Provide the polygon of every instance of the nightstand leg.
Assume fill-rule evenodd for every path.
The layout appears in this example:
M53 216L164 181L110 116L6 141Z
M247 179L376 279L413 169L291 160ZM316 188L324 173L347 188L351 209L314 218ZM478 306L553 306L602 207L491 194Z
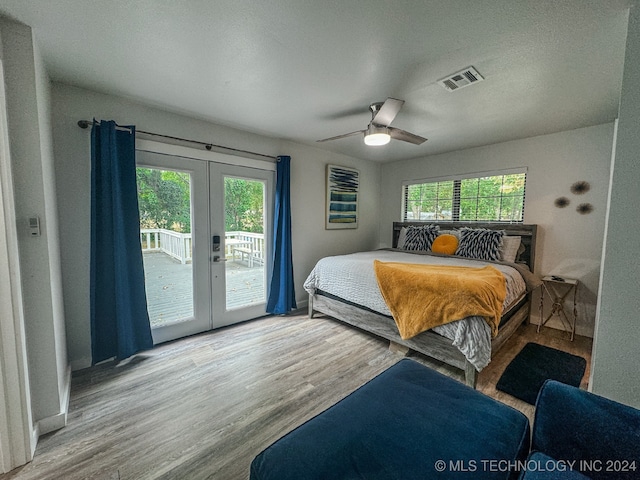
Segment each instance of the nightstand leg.
M574 288L573 309L573 322L571 332L571 341L575 340L574 339L575 330L577 321L577 295L578 285L576 284Z
M540 287L539 309L539 322L537 328L537 333L539 333L543 322L544 300L544 288L542 284Z

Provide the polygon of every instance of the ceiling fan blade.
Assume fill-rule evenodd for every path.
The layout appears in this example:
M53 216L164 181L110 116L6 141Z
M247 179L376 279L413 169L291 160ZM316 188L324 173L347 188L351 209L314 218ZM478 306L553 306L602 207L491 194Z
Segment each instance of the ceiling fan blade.
M324 120L336 120L359 116L363 118L367 118L367 112L370 116L370 111L368 107L363 108L359 107L357 108L346 108L340 111L336 111L330 114L324 115L321 118Z
M364 130L358 130L360 131L356 131L345 134L319 140L316 141L318 142L323 142L335 140L355 135L364 133Z
M388 127L390 136L394 139L403 141L418 145L420 145L426 141L427 139L411 133L397 128Z
M375 114L372 119L372 123L383 126L389 126L392 121L393 121L405 102L404 100L400 100L392 98L387 98L380 108Z

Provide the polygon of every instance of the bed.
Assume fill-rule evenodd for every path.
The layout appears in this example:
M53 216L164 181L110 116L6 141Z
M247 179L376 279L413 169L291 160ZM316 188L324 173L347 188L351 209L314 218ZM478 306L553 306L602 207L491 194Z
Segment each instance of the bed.
M309 295L309 317L319 312L390 341L394 349L410 349L443 362L464 371L465 383L475 388L478 372L489 362L491 357L529 316L532 290L536 287L536 276L531 275L535 261L536 225L510 224L484 224L465 222L428 222L447 232L464 228L503 230L506 236L521 238L521 246L516 263L494 262L460 259L456 256L436 256L396 249L403 227L424 226L425 222L394 222L393 227L393 248L321 259L306 280L304 286ZM434 328L407 339L401 337L397 326L378 289L373 270L374 258L384 262L394 262L415 264L432 262L455 265L462 261L478 267L490 265L501 271L507 280L507 296L496 336L492 336L491 329L482 317L471 317ZM509 285L509 276L517 283L525 283L516 288Z

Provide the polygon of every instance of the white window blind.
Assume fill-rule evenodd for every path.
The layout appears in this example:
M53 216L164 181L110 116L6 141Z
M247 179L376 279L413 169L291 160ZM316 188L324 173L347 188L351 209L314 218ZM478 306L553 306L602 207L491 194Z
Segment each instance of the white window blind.
M403 220L408 221L453 221L504 222L515 223L523 221L525 197L526 169L519 169L497 172L488 172L454 178L426 180L407 182L403 185Z

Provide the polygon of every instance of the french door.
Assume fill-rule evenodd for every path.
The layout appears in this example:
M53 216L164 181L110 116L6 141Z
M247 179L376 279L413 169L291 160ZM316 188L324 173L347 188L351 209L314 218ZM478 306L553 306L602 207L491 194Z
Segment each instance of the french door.
M270 276L269 265L271 242L273 183L274 172L239 166L216 163L210 163L210 222L212 234L212 240L220 238L219 250L215 251L216 245L212 242L212 253L211 270L213 328L224 326L265 315L267 288L267 280Z
M269 269L273 188L273 171L154 153L137 151L137 177L147 301L154 343L159 343L265 315L267 284Z

